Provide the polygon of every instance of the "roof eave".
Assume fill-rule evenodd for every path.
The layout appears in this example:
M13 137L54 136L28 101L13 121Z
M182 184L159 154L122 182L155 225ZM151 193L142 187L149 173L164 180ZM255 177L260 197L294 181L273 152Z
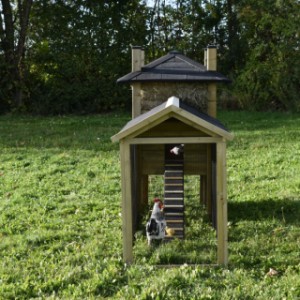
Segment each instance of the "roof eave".
M128 122L119 133L111 137L112 142L117 142L125 138L131 138L141 133L136 133L148 124L150 123L154 123L158 120L162 120L163 117L169 118L171 113L175 117L180 116L184 119L191 121L199 127L205 128L212 133L218 135L226 140L231 141L234 137L232 133L199 117L198 117L178 106L171 103L165 102L156 108L162 107L155 113L151 115L151 111L139 116L135 119ZM129 124L138 118L141 118L141 121L131 126Z
M137 127L140 128L150 123L152 123L161 118L165 115L168 115L172 110L172 106L167 106L165 102L161 105L166 105L166 107L156 113L157 114L152 115L150 114L148 118L144 118L143 117L143 116L148 114L146 113L137 117L138 119L139 117L143 118L139 123L131 127L130 128L130 123L135 120L136 119L134 119L130 121L122 128L120 132L110 138L112 142L117 142L127 137L131 136L137 131ZM147 112L150 113L151 111Z
M130 76L125 76L123 77L118 79L116 83L124 84L128 83L130 84L134 83L153 82L189 82L208 83L222 83L229 84L233 81L227 78L201 78L197 79L189 78L183 79L163 78L165 79L160 78L142 79L138 78L138 76L132 76L132 78L127 78Z
M214 133L225 139L229 141L233 140L234 137L232 133L211 123L207 121L202 118L195 116L192 114L179 107L174 107L173 105L173 111L184 117L186 119L190 121L192 121L199 126L206 129L212 133Z
M126 83L133 84L131 83L154 82L190 82L213 83L231 83L231 80L221 74L217 72L208 71L204 72L189 72L185 73L179 72L170 72L166 73L162 72L163 73L155 72L148 72L136 71L138 72L133 72L126 75L118 79L116 83Z

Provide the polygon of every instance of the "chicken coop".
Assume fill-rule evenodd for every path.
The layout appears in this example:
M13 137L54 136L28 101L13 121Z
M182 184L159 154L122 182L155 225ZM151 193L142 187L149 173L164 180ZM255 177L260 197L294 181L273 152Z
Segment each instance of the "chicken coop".
M144 51L139 47L132 47L132 72L119 79L119 83L129 83L132 88L132 118L111 140L120 143L122 195L123 257L127 263L133 262L133 250L134 234L142 214L148 202L149 175L162 175L164 179L164 210L167 226L174 230L176 238L184 239L184 208L185 204L183 184L185 175L195 175L199 177L200 181L199 201L206 205L207 211L217 232L217 264L227 265L228 261L227 238L227 207L226 184L226 142L232 140L233 136L220 121L216 119L216 83L229 81L226 77L216 71L216 47L208 47L205 52L203 65L190 59L177 51L172 52L144 66ZM176 145L181 145L184 149L180 155L172 156L169 151Z

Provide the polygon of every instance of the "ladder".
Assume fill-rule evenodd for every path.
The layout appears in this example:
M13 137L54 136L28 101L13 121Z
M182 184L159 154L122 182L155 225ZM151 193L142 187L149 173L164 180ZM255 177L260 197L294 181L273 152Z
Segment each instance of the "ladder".
M167 241L175 238L184 239L184 173L183 156L182 158L170 159L166 158L165 162L164 183L164 213L167 225L171 230L174 234L172 236L166 235L165 240Z

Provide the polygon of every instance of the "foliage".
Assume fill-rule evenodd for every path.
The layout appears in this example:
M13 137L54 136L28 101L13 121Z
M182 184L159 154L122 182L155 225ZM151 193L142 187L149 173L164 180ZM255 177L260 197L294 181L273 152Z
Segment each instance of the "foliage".
M77 1L51 2L40 5L36 4L33 8L32 19L32 39L34 43L29 52L31 64L31 77L35 82L31 90L30 106L32 111L36 113L88 113L94 113L123 108L130 97L128 88L116 86L116 79L122 75L125 69L129 69L131 63L126 56L130 45L127 40L144 44L143 32L142 28L135 34L136 27L142 25L143 21L139 18L138 11L144 7L137 5L138 1L103 1L89 2L78 0ZM44 99L43 103L39 102L42 97Z
M30 13L32 5L32 0L21 0L17 1L1 0L0 5L0 57L1 74L0 84L2 91L0 95L0 108L6 110L7 106L11 106L11 108L19 108L23 106L23 95L27 92L25 84L26 76L26 63L24 60L26 48L26 40Z
M116 79L130 72L131 55L129 45L140 45L145 47L147 63L171 50L177 49L199 62L203 62L203 48L212 43L217 44L219 49L218 70L232 79L234 83L230 90L235 106L247 109L258 110L279 109L299 111L299 65L295 62L299 61L299 1L295 0L260 1L248 0L199 0L111 1L85 1L81 0L69 1L56 0L52 1L38 0L31 4L31 0L0 0L0 113L15 110L37 114L97 113L130 106L129 86L116 86ZM28 22L21 22L26 11L24 7L30 8L30 17ZM4 7L11 7L12 14L7 13Z
M145 233L139 233L135 245L136 263L129 267L122 262L120 163L118 145L110 143L110 138L131 118L127 115L113 114L79 117L0 117L1 143L0 161L0 253L1 257L0 274L0 299L222 299L298 299L300 295L299 263L300 227L299 219L300 207L299 155L300 147L298 136L300 120L299 115L282 113L251 113L242 112L220 112L219 117L235 134L234 140L228 144L227 156L229 212L229 269L200 265L191 266L183 265L173 268L160 268L156 263L213 262L209 251L214 251L214 240L204 248L198 248L201 242L206 244L214 234L206 220L205 213L193 199L200 184L189 181L187 194L191 203L187 220L191 237L198 236L194 243L170 244L169 249L160 246L150 251L146 246ZM276 269L279 275L271 276L266 275L270 268ZM202 229L209 231L202 238Z
M239 71L239 74L236 80L237 86L240 96L241 106L248 109L264 110L269 109L285 109L299 111L299 86L300 70L299 66L296 62L300 60L299 43L298 37L300 24L297 12L299 11L299 3L292 0L282 1L251 1L242 1L239 17L239 22L245 27L244 34L247 39L249 49L245 67Z

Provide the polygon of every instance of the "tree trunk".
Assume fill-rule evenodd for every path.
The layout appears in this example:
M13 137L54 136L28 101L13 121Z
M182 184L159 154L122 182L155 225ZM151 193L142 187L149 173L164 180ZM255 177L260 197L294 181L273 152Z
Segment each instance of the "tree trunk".
M228 47L229 51L228 62L229 70L230 72L232 68L233 70L236 63L237 46L237 25L238 27L236 14L234 6L235 6L235 0L227 0L227 20L228 40Z
M13 87L13 95L11 95L14 108L19 109L23 104L23 100L25 81L24 83L25 75L25 66L24 62L25 54L25 45L29 20L30 11L32 6L32 0L17 1L17 14L13 14L13 10L12 1L6 0L1 0L3 19L1 14L0 38L4 54L7 72L8 75ZM18 17L15 21L14 19L14 15Z

